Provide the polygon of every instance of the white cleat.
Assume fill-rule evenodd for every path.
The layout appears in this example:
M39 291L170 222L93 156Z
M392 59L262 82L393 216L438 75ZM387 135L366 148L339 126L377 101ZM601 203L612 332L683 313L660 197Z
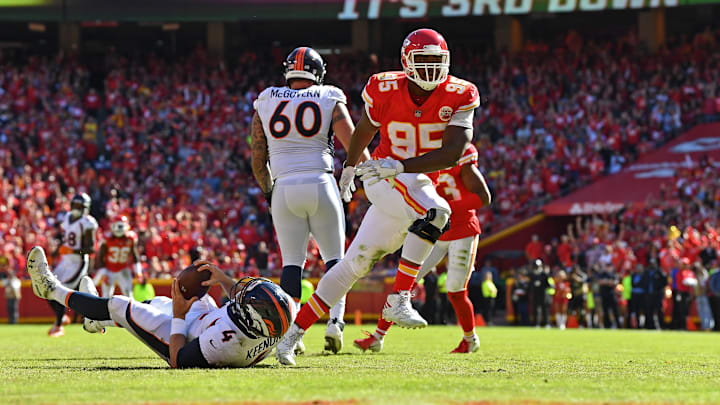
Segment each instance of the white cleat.
M80 280L79 291L85 293L90 294L96 296L100 296L94 284L93 280L90 277L86 276ZM91 333L105 333L105 329L99 322L85 317L83 320L83 328L86 332Z
M325 344L324 349L333 353L336 354L342 349L343 345L343 338L344 322L336 319L334 319L328 322L325 334Z
M422 328L427 326L427 322L411 305L411 295L410 291L401 291L401 292L388 295L385 305L383 309L382 316L385 320L393 322L399 326L405 328Z
M304 343L301 336L295 346L294 352L296 356L305 354L306 349Z
M304 331L294 323L293 324L285 335L276 347L275 353L277 361L283 365L295 365L295 349L298 343L302 338Z
M27 270L32 280L32 284L35 295L41 298L48 299L50 298L50 294L55 290L59 282L49 269L48 261L43 248L39 246L34 246L27 255Z

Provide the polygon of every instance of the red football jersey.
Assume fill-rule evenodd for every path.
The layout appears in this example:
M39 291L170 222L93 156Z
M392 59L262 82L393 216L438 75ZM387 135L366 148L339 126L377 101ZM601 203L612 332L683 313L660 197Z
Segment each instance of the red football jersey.
M441 147L443 131L456 113L475 110L480 104L479 93L475 85L469 82L450 76L432 92L422 105L414 104L408 89L409 81L403 72L386 72L374 75L370 78L362 93L365 104L365 111L371 121L380 128L380 143L373 153L373 158L383 158L388 157L398 160L419 156Z
M441 235L440 240L449 241L461 239L482 233L475 208L479 208L482 203L478 196L467 189L464 185L461 176L461 168L467 164L477 165L478 157L478 153L475 147L470 143L464 153L457 166L438 172L436 188L438 194L447 200L450 205L452 211L450 219L450 229Z
M103 265L111 272L118 272L130 267L133 260L132 251L137 240L137 236L133 231L128 231L124 237L118 238L111 234L107 235L105 242L107 249Z

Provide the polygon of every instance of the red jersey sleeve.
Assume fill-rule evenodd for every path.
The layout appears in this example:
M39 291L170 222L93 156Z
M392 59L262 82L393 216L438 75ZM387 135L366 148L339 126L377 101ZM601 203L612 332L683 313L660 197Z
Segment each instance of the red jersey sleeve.
M370 77L361 94L365 105L365 112L372 123L376 126L380 126L386 113L387 107L383 101L388 97L382 97L382 93L385 93L391 90L397 90L398 86L398 80L401 76L396 73L390 72L386 72L376 74Z
M463 155L459 161L457 166L461 167L468 164L473 164L477 166L478 160L478 152L475 146L471 142L466 148Z
M479 107L481 101L479 92L476 86L472 83L459 79L453 78L448 85L449 86L455 84L460 90L463 86L465 90L458 94L458 105L456 108L456 112L471 111ZM457 80L457 84L453 82Z

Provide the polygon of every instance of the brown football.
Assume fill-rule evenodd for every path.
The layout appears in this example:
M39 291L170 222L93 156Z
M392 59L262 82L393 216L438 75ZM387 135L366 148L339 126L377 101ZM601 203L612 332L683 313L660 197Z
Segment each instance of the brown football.
M199 298L206 294L209 288L208 286L204 286L200 283L207 280L211 277L211 271L204 271L198 272L196 266L190 265L178 274L177 278L180 290L185 299L189 299L195 296Z

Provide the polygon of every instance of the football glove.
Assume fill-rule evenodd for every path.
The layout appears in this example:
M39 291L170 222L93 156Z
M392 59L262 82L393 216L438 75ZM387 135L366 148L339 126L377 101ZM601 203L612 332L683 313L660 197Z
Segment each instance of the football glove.
M339 182L340 192L342 200L346 202L350 202L352 198L352 195L356 188L354 181L355 175L355 166L343 166L343 168Z
M363 182L367 181L369 186L385 179L391 179L404 171L404 166L400 161L388 158L376 160L369 160L362 163L357 167L356 172Z

